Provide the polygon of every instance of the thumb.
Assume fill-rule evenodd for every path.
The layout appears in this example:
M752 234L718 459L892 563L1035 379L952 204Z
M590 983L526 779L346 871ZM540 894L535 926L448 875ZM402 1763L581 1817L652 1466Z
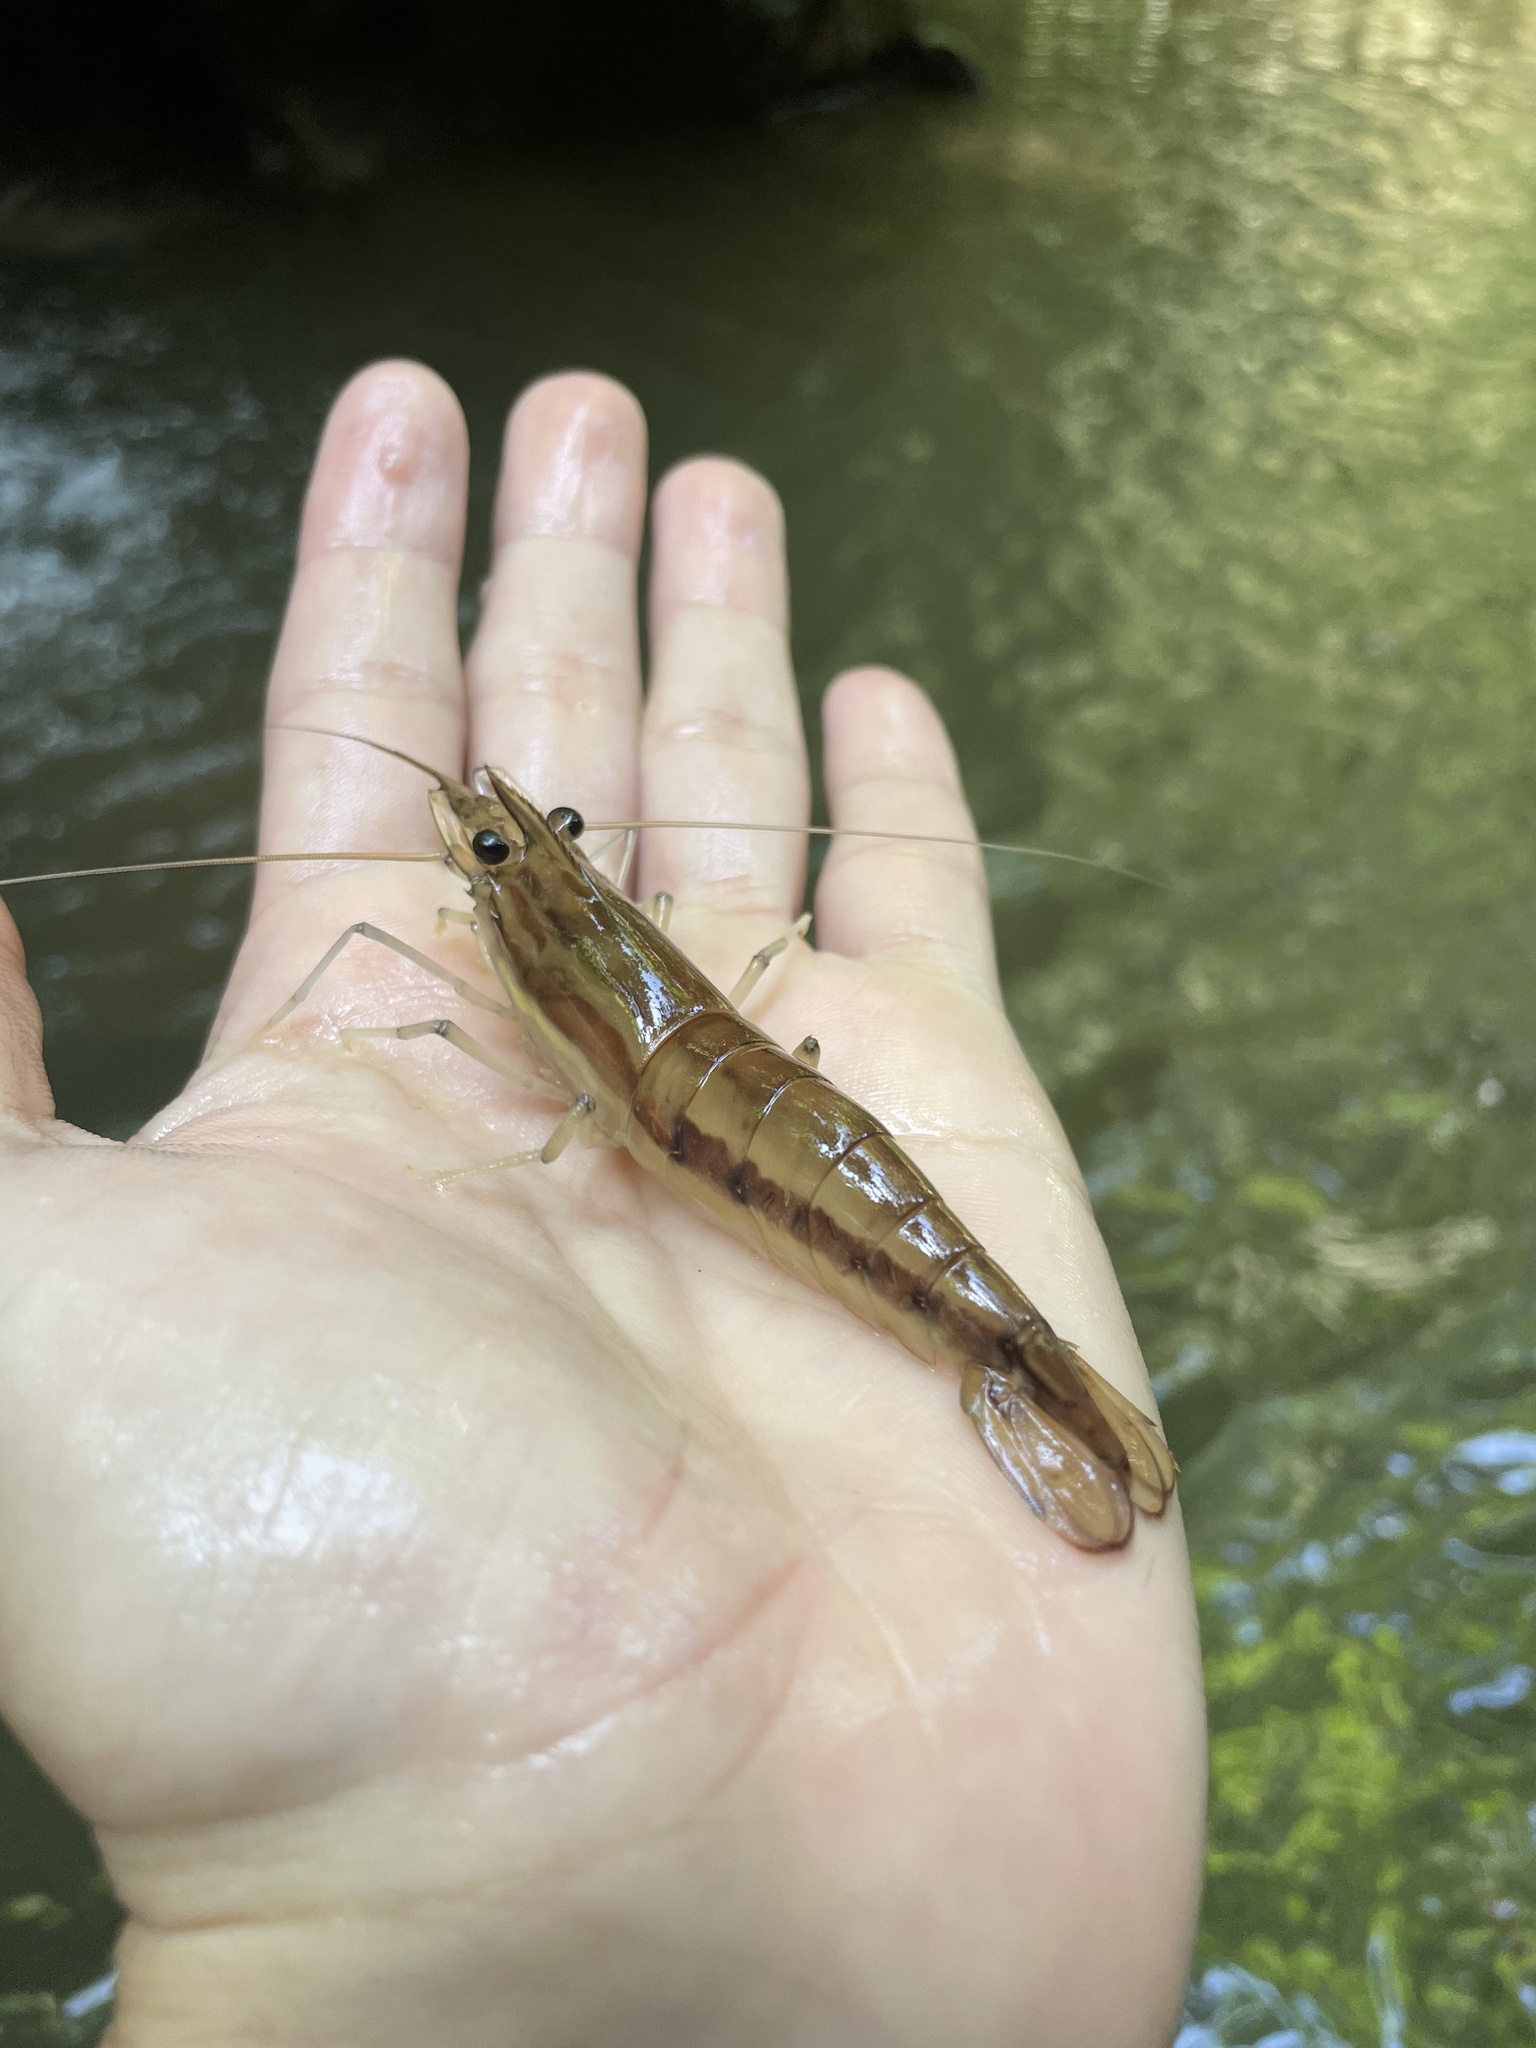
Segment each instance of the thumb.
M27 980L22 942L9 912L0 903L0 1122L16 1120L37 1127L53 1117L54 1105L43 1062L41 1017L35 996Z

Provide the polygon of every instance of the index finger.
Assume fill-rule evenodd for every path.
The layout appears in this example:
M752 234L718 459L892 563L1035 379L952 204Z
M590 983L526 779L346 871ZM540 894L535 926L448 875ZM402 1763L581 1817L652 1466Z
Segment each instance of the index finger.
M269 687L260 840L262 853L438 851L423 775L366 745L284 728L313 725L378 741L454 775L462 771L464 694L458 647L456 605L467 491L468 437L456 399L439 378L417 364L393 361L364 370L342 391L327 420L307 494L295 575ZM258 866L250 921L210 1042L210 1051L248 1021L252 988L260 984L256 1022L285 975L313 964L316 932L305 929L307 907L323 900L336 908L331 883L338 871L295 865Z
M465 714L456 614L467 492L468 438L458 403L442 379L414 362L387 362L360 372L338 397L324 429L306 499L295 575L269 685L267 750L260 838L263 853L342 848L376 851L432 850L437 844L421 775L365 746L283 730L296 725L327 727L379 741L456 776L462 769ZM256 909L261 910L296 884L299 875L279 867L258 870Z

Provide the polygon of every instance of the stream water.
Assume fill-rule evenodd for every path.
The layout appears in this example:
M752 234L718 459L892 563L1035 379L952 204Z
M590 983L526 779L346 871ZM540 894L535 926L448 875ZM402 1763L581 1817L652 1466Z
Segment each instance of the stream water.
M500 152L320 200L249 188L0 200L0 870L238 849L250 841L260 693L315 430L337 384L363 359L403 351L436 364L466 403L483 515L503 408L523 380L576 361L628 380L651 415L657 465L711 445L763 466L786 499L806 700L848 659L889 659L922 679L951 720L983 828L1151 870L1169 889L1032 865L998 875L997 913L1013 1015L1082 1155L1178 1451L1201 1600L1214 1740L1210 1876L1185 2048L1519 2044L1536 2039L1536 1279L1536 972L1532 956L1536 499L1536 7L1518 0L1064 0L943 0L929 16L989 77L981 104L894 102L746 128ZM241 922L245 882L217 873L19 895L63 1113L120 1136L158 1106L192 1064ZM103 2015L57 2005L106 1970L114 1916L79 1828L7 1748L0 2039L89 2040Z

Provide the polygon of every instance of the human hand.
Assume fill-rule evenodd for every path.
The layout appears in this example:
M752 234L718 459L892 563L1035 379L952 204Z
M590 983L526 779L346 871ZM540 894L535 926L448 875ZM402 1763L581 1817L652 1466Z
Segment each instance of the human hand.
M1084 1556L1039 1525L990 1461L946 1380L674 1204L622 1154L569 1149L557 1163L435 1190L420 1174L537 1145L558 1113L433 1039L344 1049L340 1029L459 1013L437 984L390 951L355 943L276 1034L261 1027L346 926L367 918L477 981L483 973L461 928L433 937L440 867L265 867L207 1059L175 1103L125 1147L53 1123L14 931L0 912L0 1710L94 1827L126 1911L116 2048L260 2043L451 2048L857 2048L1158 2048L1172 2030L1197 1901L1203 1770L1199 1667L1177 1508L1116 1555ZM400 363L365 371L338 400L315 466L269 719L363 733L449 769L501 763L540 801L601 816L803 821L808 769L789 663L780 512L760 478L718 459L672 471L653 503L652 677L641 709L634 582L645 500L644 424L627 393L588 375L535 385L512 413L483 618L462 671L454 625L468 460L459 409L434 376ZM963 849L840 841L818 885L816 941L779 959L750 1007L781 1044L818 1036L826 1074L880 1116L1056 1325L1142 1406L1150 1403L1133 1336L1066 1142L1001 1012L980 861ZM825 781L834 822L896 832L969 832L948 741L925 697L895 674L842 676L825 701ZM673 934L723 986L799 910L803 856L795 836L647 833L638 887L677 898ZM366 748L279 729L271 735L261 841L267 850L435 848L421 775Z

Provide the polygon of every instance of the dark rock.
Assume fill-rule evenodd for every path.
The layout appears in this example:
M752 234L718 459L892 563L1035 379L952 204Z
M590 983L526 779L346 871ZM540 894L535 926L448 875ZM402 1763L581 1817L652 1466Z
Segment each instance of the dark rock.
M542 129L569 133L585 126L751 117L754 113L836 106L894 91L974 93L979 77L960 55L921 40L913 0L573 0L555 7L497 0L151 0L137 7L115 0L16 0L7 17L7 62L0 69L0 181L57 165L61 141L103 157L147 151L164 164L200 161L339 192L414 154Z

